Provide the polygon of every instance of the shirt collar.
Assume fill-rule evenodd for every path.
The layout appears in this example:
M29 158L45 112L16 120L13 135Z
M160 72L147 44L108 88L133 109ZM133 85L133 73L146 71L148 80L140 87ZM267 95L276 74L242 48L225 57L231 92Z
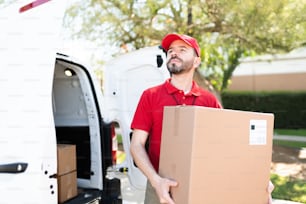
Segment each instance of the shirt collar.
M178 89L170 83L171 79L170 77L169 79L167 79L165 83L164 84L164 85L166 89L169 94L174 94L175 92L182 91ZM192 83L192 87L189 93L185 95L190 95L199 96L201 92L200 93L200 88L196 82L194 80Z

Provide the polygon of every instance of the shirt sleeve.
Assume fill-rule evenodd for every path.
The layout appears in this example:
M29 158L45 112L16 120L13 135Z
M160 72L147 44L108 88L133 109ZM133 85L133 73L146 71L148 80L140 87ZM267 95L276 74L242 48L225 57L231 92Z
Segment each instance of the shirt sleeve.
M143 130L149 133L151 128L153 119L152 118L152 108L151 104L152 102L150 99L150 95L148 91L144 91L140 98L131 124L131 129L138 129Z

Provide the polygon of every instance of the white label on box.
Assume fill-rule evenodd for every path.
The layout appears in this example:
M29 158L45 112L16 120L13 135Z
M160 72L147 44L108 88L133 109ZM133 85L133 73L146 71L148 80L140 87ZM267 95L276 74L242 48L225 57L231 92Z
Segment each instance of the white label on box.
M249 144L252 145L266 145L267 141L267 121L265 120L250 120L250 124L249 131L250 129L249 138Z

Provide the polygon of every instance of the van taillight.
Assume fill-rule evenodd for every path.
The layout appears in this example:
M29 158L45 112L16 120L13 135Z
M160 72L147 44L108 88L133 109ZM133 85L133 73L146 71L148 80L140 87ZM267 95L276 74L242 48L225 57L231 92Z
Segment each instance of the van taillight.
M20 8L19 11L21 13L31 9L47 2L51 0L37 0L35 1L34 1Z
M117 137L115 129L115 125L116 124L112 123L111 128L111 134L112 144L111 142L112 146L112 161L113 165L116 165L117 161L117 156L118 144Z

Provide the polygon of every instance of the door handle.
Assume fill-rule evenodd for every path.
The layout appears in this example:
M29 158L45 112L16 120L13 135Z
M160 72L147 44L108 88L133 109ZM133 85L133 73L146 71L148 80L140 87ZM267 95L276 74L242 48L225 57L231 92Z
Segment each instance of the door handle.
M22 173L27 169L28 163L18 162L16 163L4 164L0 164L0 173Z

